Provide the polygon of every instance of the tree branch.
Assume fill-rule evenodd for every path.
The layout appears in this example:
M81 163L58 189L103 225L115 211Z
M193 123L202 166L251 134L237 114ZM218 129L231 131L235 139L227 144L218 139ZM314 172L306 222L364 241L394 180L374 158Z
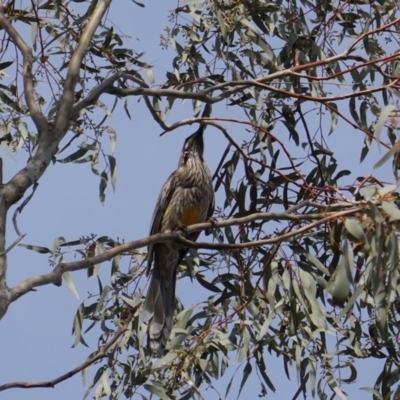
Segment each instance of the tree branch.
M374 88L339 95L322 97L305 95L277 88L274 86L265 84L256 79L245 81L230 81L228 84L234 86L219 95L212 97L208 96L210 88L200 92L186 92L174 89L157 89L140 87L128 88L119 88L112 86L104 92L122 97L133 96L168 97L172 97L182 99L189 99L201 101L210 104L214 104L219 102L248 87L256 87L291 97L314 102L323 103L349 99L354 97L358 97L378 92L390 88L395 88L396 82ZM214 91L219 90L218 85L210 89ZM287 69L286 71L287 75L292 74ZM270 80L270 75L265 78Z
M100 96L108 90L113 84L117 80L122 76L122 72L117 72L110 77L106 79L100 84L92 90L90 92L87 96L79 101L73 105L71 112L71 118L73 119L77 117L80 111L96 103Z
M24 91L26 103L33 121L40 136L41 135L48 135L48 121L42 113L38 104L35 99L32 70L33 60L33 56L31 48L28 46L10 22L4 15L2 6L0 9L0 24L10 37L23 55L23 79Z
M9 182L0 188L0 251L1 255L0 260L0 320L7 311L10 302L11 296L6 279L6 261L5 236L7 213L9 208L23 197L27 189L36 183L46 170L58 148L59 143L65 135L70 125L70 115L74 97L74 92L82 60L86 53L93 35L112 0L99 0L95 9L81 37L77 47L72 56L68 70L63 95L61 99L59 112L57 114L55 125L50 127L35 101L33 88L32 67L33 58L32 52L12 25L5 17L1 7L0 12L0 24L5 30L23 55L24 63L23 77L26 101L33 120L37 127L39 134L39 141L36 153L30 158L25 167L15 174Z
M60 106L56 116L55 129L57 137L64 136L70 125L70 121L73 103L74 103L74 94L83 58L85 57L92 38L102 19L111 3L111 0L99 0L81 36L77 47L73 53L70 61L64 86L63 96L60 101Z
M130 319L127 324L123 327L118 329L110 341L105 344L98 349L98 351L91 356L83 363L75 368L64 374L50 381L36 382L18 381L0 385L0 392L13 388L22 388L26 389L35 388L54 388L57 384L62 382L70 378L83 370L89 366L102 359L107 356L108 351L127 330L127 326L130 322Z
M6 245L6 240L5 235L6 231L7 211L7 204L2 196L0 199L0 252L3 253L0 257L0 319L4 316L8 309L10 302L11 295L8 288L6 276L7 272L7 260L5 247Z
M229 250L233 251L245 248L257 247L262 245L273 244L300 234L314 227L331 220L354 214L363 210L363 206L351 204L338 204L321 207L323 206L317 205L321 209L345 209L344 211L330 212L324 212L312 214L266 213L257 213L244 217L230 219L213 223L209 222L193 225L186 228L187 234L214 228L220 228L248 223L253 221L260 220L266 221L273 220L287 220L300 222L305 221L316 220L316 221L296 230L277 237L251 242L235 244L217 244L197 242L193 242L186 239L178 232L156 234L145 238L120 245L112 248L98 255L79 261L59 263L52 272L45 274L31 277L22 282L10 290L10 302L13 302L36 287L51 284L61 285L63 272L72 272L85 269L100 263L111 260L117 255L152 244L166 242L175 242L191 248L201 248L217 250ZM315 204L307 201L301 204L305 207ZM294 210L301 208L297 204Z
M1 257L8 253L22 240L23 240L26 235L27 234L20 234L22 235L18 236L10 246L2 252L0 253L0 257Z
M153 108L147 97L171 97L201 101L208 104L213 104L219 102L248 87L256 87L291 97L323 103L352 98L377 92L397 85L397 79L386 74L378 64L397 59L398 55L396 54L373 60L367 60L360 56L350 54L361 38L357 38L345 51L340 54L306 64L301 64L280 71L276 71L266 76L251 80L235 81L224 82L207 88L199 92L192 92L182 91L178 89L152 88L142 80L126 72L118 72L104 81L90 92L88 96L74 105L73 110L74 115L83 109L95 103L103 93L124 97L129 96L144 96L148 107L155 120L166 130L171 130ZM396 79L390 84L362 91L329 97L316 97L304 95L280 89L265 83L288 76L301 77L317 80L329 80L348 73L355 69L364 67L369 64L385 77ZM353 60L361 63L331 76L321 78L302 74L300 73L309 69L327 65L344 60ZM139 87L124 88L112 86L114 81L122 77L136 83ZM370 32L363 33L362 37L384 30L398 23L400 18ZM223 92L213 97L210 95L218 90Z
M32 198L35 193L38 186L38 184L36 181L33 186L33 189L31 193L23 202L19 207L17 207L15 211L12 219L14 226L14 228L16 232L19 237L24 236L26 235L24 234L23 236L19 230L17 222L17 217L18 213L22 213L22 212L24 208L29 202Z

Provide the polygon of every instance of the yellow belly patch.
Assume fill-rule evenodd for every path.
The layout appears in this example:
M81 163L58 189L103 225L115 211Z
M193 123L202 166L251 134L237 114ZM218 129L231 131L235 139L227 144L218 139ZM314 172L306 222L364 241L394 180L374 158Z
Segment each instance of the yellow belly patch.
M200 207L196 207L198 208L193 208L185 210L185 212L180 215L179 222L181 226L189 226L201 222L200 218L201 218L202 211Z

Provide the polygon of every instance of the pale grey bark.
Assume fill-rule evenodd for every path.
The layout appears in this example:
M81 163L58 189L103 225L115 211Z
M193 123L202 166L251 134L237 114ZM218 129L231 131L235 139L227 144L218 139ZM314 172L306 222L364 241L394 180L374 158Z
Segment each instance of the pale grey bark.
M73 53L68 69L58 113L54 124L49 124L36 101L32 75L32 66L34 62L31 48L25 42L4 14L0 6L0 25L5 31L21 53L23 58L23 79L26 104L38 132L38 143L36 152L23 168L8 182L0 186L0 319L4 316L12 299L12 291L8 288L6 279L7 269L7 255L5 238L7 213L11 206L18 202L32 185L35 185L46 170L57 151L60 142L66 134L70 126L76 84L78 80L80 67L89 47L92 37L110 5L112 0L99 0L83 32L76 49Z

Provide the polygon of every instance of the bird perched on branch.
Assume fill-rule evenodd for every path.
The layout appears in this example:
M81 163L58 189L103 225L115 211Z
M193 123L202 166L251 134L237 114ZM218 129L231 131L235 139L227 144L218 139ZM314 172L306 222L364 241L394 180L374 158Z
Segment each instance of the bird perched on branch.
M203 158L204 145L203 136L205 125L201 124L198 130L185 140L180 157L177 170L172 173L162 187L154 212L150 231L150 235L175 231L193 224L205 222L212 216L214 209L214 193L211 174ZM150 271L152 263L154 263L153 272L144 307L142 318L143 322L148 322L148 337L150 350L157 355L161 356L172 330L175 299L176 271L178 266L187 253L188 249L176 243L158 243L148 247L148 264L147 275ZM199 231L188 235L188 240L196 241L199 235Z

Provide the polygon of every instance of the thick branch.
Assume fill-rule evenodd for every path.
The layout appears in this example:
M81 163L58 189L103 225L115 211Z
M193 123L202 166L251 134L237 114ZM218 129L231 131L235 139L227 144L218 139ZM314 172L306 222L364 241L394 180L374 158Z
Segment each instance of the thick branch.
M109 350L126 331L128 328L124 327L117 330L117 331L110 341L100 347L98 351L88 358L85 362L68 372L50 381L36 382L19 381L0 385L0 392L13 388L22 388L26 389L33 388L54 388L57 384L62 382L70 378L96 362L106 357Z
M38 104L35 99L32 70L33 60L33 56L32 51L9 21L5 16L3 11L3 7L0 7L0 25L7 33L11 39L21 52L23 57L23 80L25 99L32 119L37 129L40 138L47 136L49 127L46 119L42 113ZM9 207L14 201L6 197L8 193L14 192L10 197L19 198L24 194L15 194L19 191L10 191L10 185L6 185L0 192L0 320L7 311L10 301L10 294L8 289L6 277L7 271L7 261L6 254L8 250L5 249L6 243L5 237L7 213ZM26 183L31 180L25 180ZM3 183L1 176L1 184Z
M92 38L102 19L111 3L111 0L99 0L80 38L79 43L71 58L68 69L65 83L63 95L61 99L60 104L55 123L56 136L64 136L70 125L71 112L74 101L74 94L82 62L86 54Z
M10 299L11 295L8 288L7 283L6 277L7 269L7 260L5 248L6 244L5 234L6 230L7 211L7 207L5 202L3 198L0 198L0 251L2 254L0 257L0 320L7 311L10 303Z
M10 301L13 302L36 287L51 284L61 285L63 272L71 272L85 269L100 263L110 260L119 254L153 244L164 242L175 242L191 248L202 248L218 250L236 250L270 244L282 241L300 234L316 226L332 220L360 212L364 208L361 206L356 206L352 204L342 204L340 205L333 205L333 209L344 208L348 208L347 210L336 212L329 212L310 214L270 213L257 213L241 218L234 218L214 223L208 222L187 227L187 234L212 228L219 228L245 224L253 221L260 220L266 221L273 220L308 221L316 220L316 221L303 227L288 233L276 237L258 241L235 244L225 244L197 243L187 240L178 232L158 234L142 239L117 246L106 251L98 255L83 260L58 264L53 271L47 274L34 276L25 280L15 287L10 290ZM305 201L304 206L307 205Z
M22 198L28 188L36 183L46 170L58 148L59 143L65 135L70 125L70 114L74 98L74 92L82 60L86 53L93 35L112 0L99 0L97 5L81 37L78 45L72 56L64 88L64 93L61 100L59 112L56 119L55 126L50 129L35 100L33 87L32 68L33 57L32 52L15 29L5 17L1 8L0 13L0 24L10 36L23 55L24 63L23 75L26 101L33 120L40 134L37 150L33 157L29 160L25 167L18 172L7 184L0 188L0 254L3 254L0 258L0 320L6 312L12 296L7 286L6 277L6 257L5 240L6 218L8 209Z

